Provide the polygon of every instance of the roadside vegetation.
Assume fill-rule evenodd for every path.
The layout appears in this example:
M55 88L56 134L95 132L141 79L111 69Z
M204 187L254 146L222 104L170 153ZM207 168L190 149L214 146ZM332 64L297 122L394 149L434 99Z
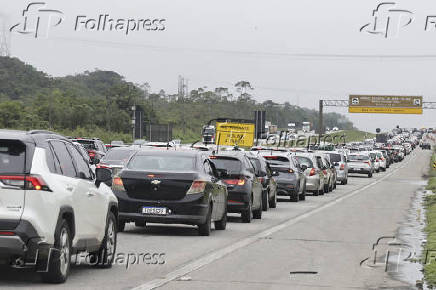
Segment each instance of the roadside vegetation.
M270 100L260 103L255 101L252 95L253 87L248 81L239 81L229 88L222 87L209 89L204 87L191 90L180 95L153 88L147 83L138 84L126 81L124 77L113 71L88 71L72 76L52 77L15 58L0 57L0 128L6 128L27 130L32 129L47 129L71 136L100 137L105 143L114 140L132 141L131 119L132 115L131 106L136 105L141 106L144 112L144 119L147 123L160 124L173 124L173 138L188 142L200 139L202 126L212 119L223 118L254 119L254 110L266 110L268 119L280 127L286 128L288 122L299 123L307 121L312 123L314 129L318 125L318 113L314 110L298 107L288 102L278 104ZM342 129L353 129L353 124L343 115L335 113L325 113L324 122L326 127L338 127Z
M427 242L424 253L423 258L427 257L427 261L423 261L424 265L424 276L427 283L429 287L436 287L436 256L435 258L436 250L436 194L434 194L426 197L425 208L426 206L426 218L427 224L425 230L427 234ZM428 184L426 188L427 190L431 190L436 193L436 169L432 167L436 159L436 150L432 156L430 167L429 176L430 176Z
M363 141L366 139L374 138L375 136L375 134L370 133L362 131L356 130L344 130L342 131L330 134L333 138L336 136L339 138L343 135L345 135L345 141L348 142L358 142Z

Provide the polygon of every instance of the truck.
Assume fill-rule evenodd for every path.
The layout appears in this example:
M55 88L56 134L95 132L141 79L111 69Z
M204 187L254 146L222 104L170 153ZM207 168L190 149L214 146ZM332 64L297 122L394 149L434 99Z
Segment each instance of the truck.
M203 144L215 144L216 131L215 126L211 125L204 125L202 129L202 140Z

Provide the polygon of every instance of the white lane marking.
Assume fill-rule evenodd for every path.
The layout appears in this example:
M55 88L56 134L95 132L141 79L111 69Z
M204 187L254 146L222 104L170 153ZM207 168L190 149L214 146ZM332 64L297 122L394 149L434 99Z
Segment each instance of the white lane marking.
M309 211L291 219L283 222L259 233L252 235L224 248L217 250L208 255L197 259L169 273L163 278L155 279L133 288L135 290L148 290L160 287L172 281L188 274L223 257L235 251L251 244L262 238L264 238L270 235L294 224L317 213L359 193L381 182L409 164L416 156L416 154L411 154L409 160L383 177L348 194L337 198L317 208L310 210Z

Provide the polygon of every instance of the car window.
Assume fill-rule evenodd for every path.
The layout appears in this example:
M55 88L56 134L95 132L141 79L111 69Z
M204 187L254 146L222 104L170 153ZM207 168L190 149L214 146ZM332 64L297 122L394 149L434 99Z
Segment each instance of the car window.
M312 160L311 160L307 157L300 156L296 156L297 161L298 159L299 164L304 165L305 165L309 168L313 168L313 164Z
M329 153L330 159L330 160L332 163L337 162L341 162L342 159L340 154L334 153Z
M0 140L0 173L25 173L25 159L26 145L18 141L10 140Z
M233 157L219 156L210 156L211 160L214 164L217 170L227 170L228 174L237 174L241 172L243 168L243 163L238 159Z
M316 159L318 168L322 168L324 167L322 159L320 156L316 156Z
M77 176L78 177L84 179L91 179L91 175L89 166L87 162L85 160L83 156L77 149L74 145L67 143L66 142L66 147L67 147L69 152L70 152L77 170L78 171Z
M195 158L191 156L180 156L158 155L135 155L130 161L127 166L127 168L135 170L154 170L173 171L182 170L187 171L195 169Z
M54 150L54 154L58 160L60 166L61 172L64 176L71 177L76 177L77 173L75 168L73 164L73 160L65 145L65 143L61 141L51 141L50 143L52 146Z

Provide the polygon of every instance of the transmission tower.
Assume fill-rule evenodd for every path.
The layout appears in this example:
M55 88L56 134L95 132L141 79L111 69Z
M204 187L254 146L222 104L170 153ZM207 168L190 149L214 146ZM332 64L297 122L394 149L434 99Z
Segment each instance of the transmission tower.
M0 56L10 56L10 49L9 45L10 41L10 33L7 29L6 26L6 22L4 18L0 15Z

